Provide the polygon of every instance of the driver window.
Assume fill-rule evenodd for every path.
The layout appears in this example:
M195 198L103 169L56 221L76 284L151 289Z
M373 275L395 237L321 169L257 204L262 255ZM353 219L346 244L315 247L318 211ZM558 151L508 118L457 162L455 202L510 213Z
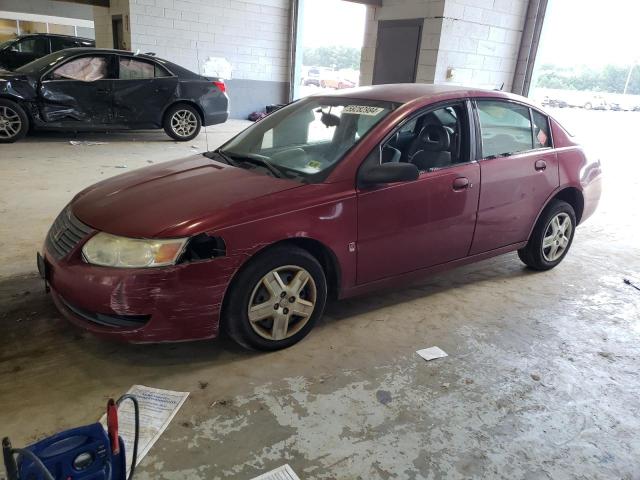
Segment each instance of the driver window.
M66 63L52 72L51 78L55 80L76 80L89 82L107 78L108 73L108 58L101 56L88 56L75 59Z
M394 135L382 146L380 163L393 162L405 162L415 164L420 171L427 172L449 167L457 164L469 162L470 158L470 146L467 117L465 105L461 103L447 106L428 111L411 119L398 129Z

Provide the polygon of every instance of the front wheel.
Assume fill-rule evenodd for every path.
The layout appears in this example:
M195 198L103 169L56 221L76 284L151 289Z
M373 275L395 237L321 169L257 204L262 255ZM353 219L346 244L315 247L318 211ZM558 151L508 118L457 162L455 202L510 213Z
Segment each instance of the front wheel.
M24 137L29 129L29 118L21 106L13 101L4 99L0 99L0 143L12 143Z
M567 254L572 243L575 232L576 222L575 212L572 206L566 202L558 200L553 200L544 211L538 221L526 246L518 251L519 258L530 268L541 271L548 270L558 265Z
M202 125L202 121L200 116L196 109L189 105L185 104L178 104L169 108L164 117L163 126L166 133L172 138L179 141L189 141L196 137L199 133Z
M229 335L238 343L247 348L262 350L276 350L288 347L296 343L306 336L323 313L327 295L327 287L324 271L316 259L306 251L294 246L281 246L261 254L250 263L236 278L225 301L223 323Z

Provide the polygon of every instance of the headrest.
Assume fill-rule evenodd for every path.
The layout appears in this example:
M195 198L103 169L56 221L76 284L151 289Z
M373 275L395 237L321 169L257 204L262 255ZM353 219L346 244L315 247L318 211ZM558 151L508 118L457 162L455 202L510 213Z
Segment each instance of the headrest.
M438 125L427 125L420 131L420 137L422 144L424 150L431 151L447 151L450 147L450 133L444 126Z

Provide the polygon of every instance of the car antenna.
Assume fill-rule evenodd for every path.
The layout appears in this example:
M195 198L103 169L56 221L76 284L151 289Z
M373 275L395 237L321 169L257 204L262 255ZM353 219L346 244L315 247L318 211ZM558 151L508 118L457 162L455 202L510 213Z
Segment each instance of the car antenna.
M494 90L498 91L502 91L504 87L504 82L503 82L500 87L500 88Z

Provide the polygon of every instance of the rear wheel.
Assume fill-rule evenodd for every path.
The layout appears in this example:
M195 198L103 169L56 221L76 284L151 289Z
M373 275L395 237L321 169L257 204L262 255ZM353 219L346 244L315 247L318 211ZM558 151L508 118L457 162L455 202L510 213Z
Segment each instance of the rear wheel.
M24 137L29 129L29 119L23 108L18 104L10 100L4 99L0 99L0 143L12 143Z
M327 294L326 280L323 269L316 259L306 251L294 246L281 246L266 252L254 259L237 277L229 292L223 318L224 326L231 337L244 347L261 350L277 350L293 345L306 336L323 313Z
M540 217L526 246L518 251L519 258L530 268L542 271L552 269L561 262L568 252L574 238L576 223L576 217L573 207L565 201L553 200Z
M196 137L199 133L202 125L202 121L198 111L192 106L185 104L178 104L169 108L165 114L163 125L165 132L174 139L180 141L189 141Z

